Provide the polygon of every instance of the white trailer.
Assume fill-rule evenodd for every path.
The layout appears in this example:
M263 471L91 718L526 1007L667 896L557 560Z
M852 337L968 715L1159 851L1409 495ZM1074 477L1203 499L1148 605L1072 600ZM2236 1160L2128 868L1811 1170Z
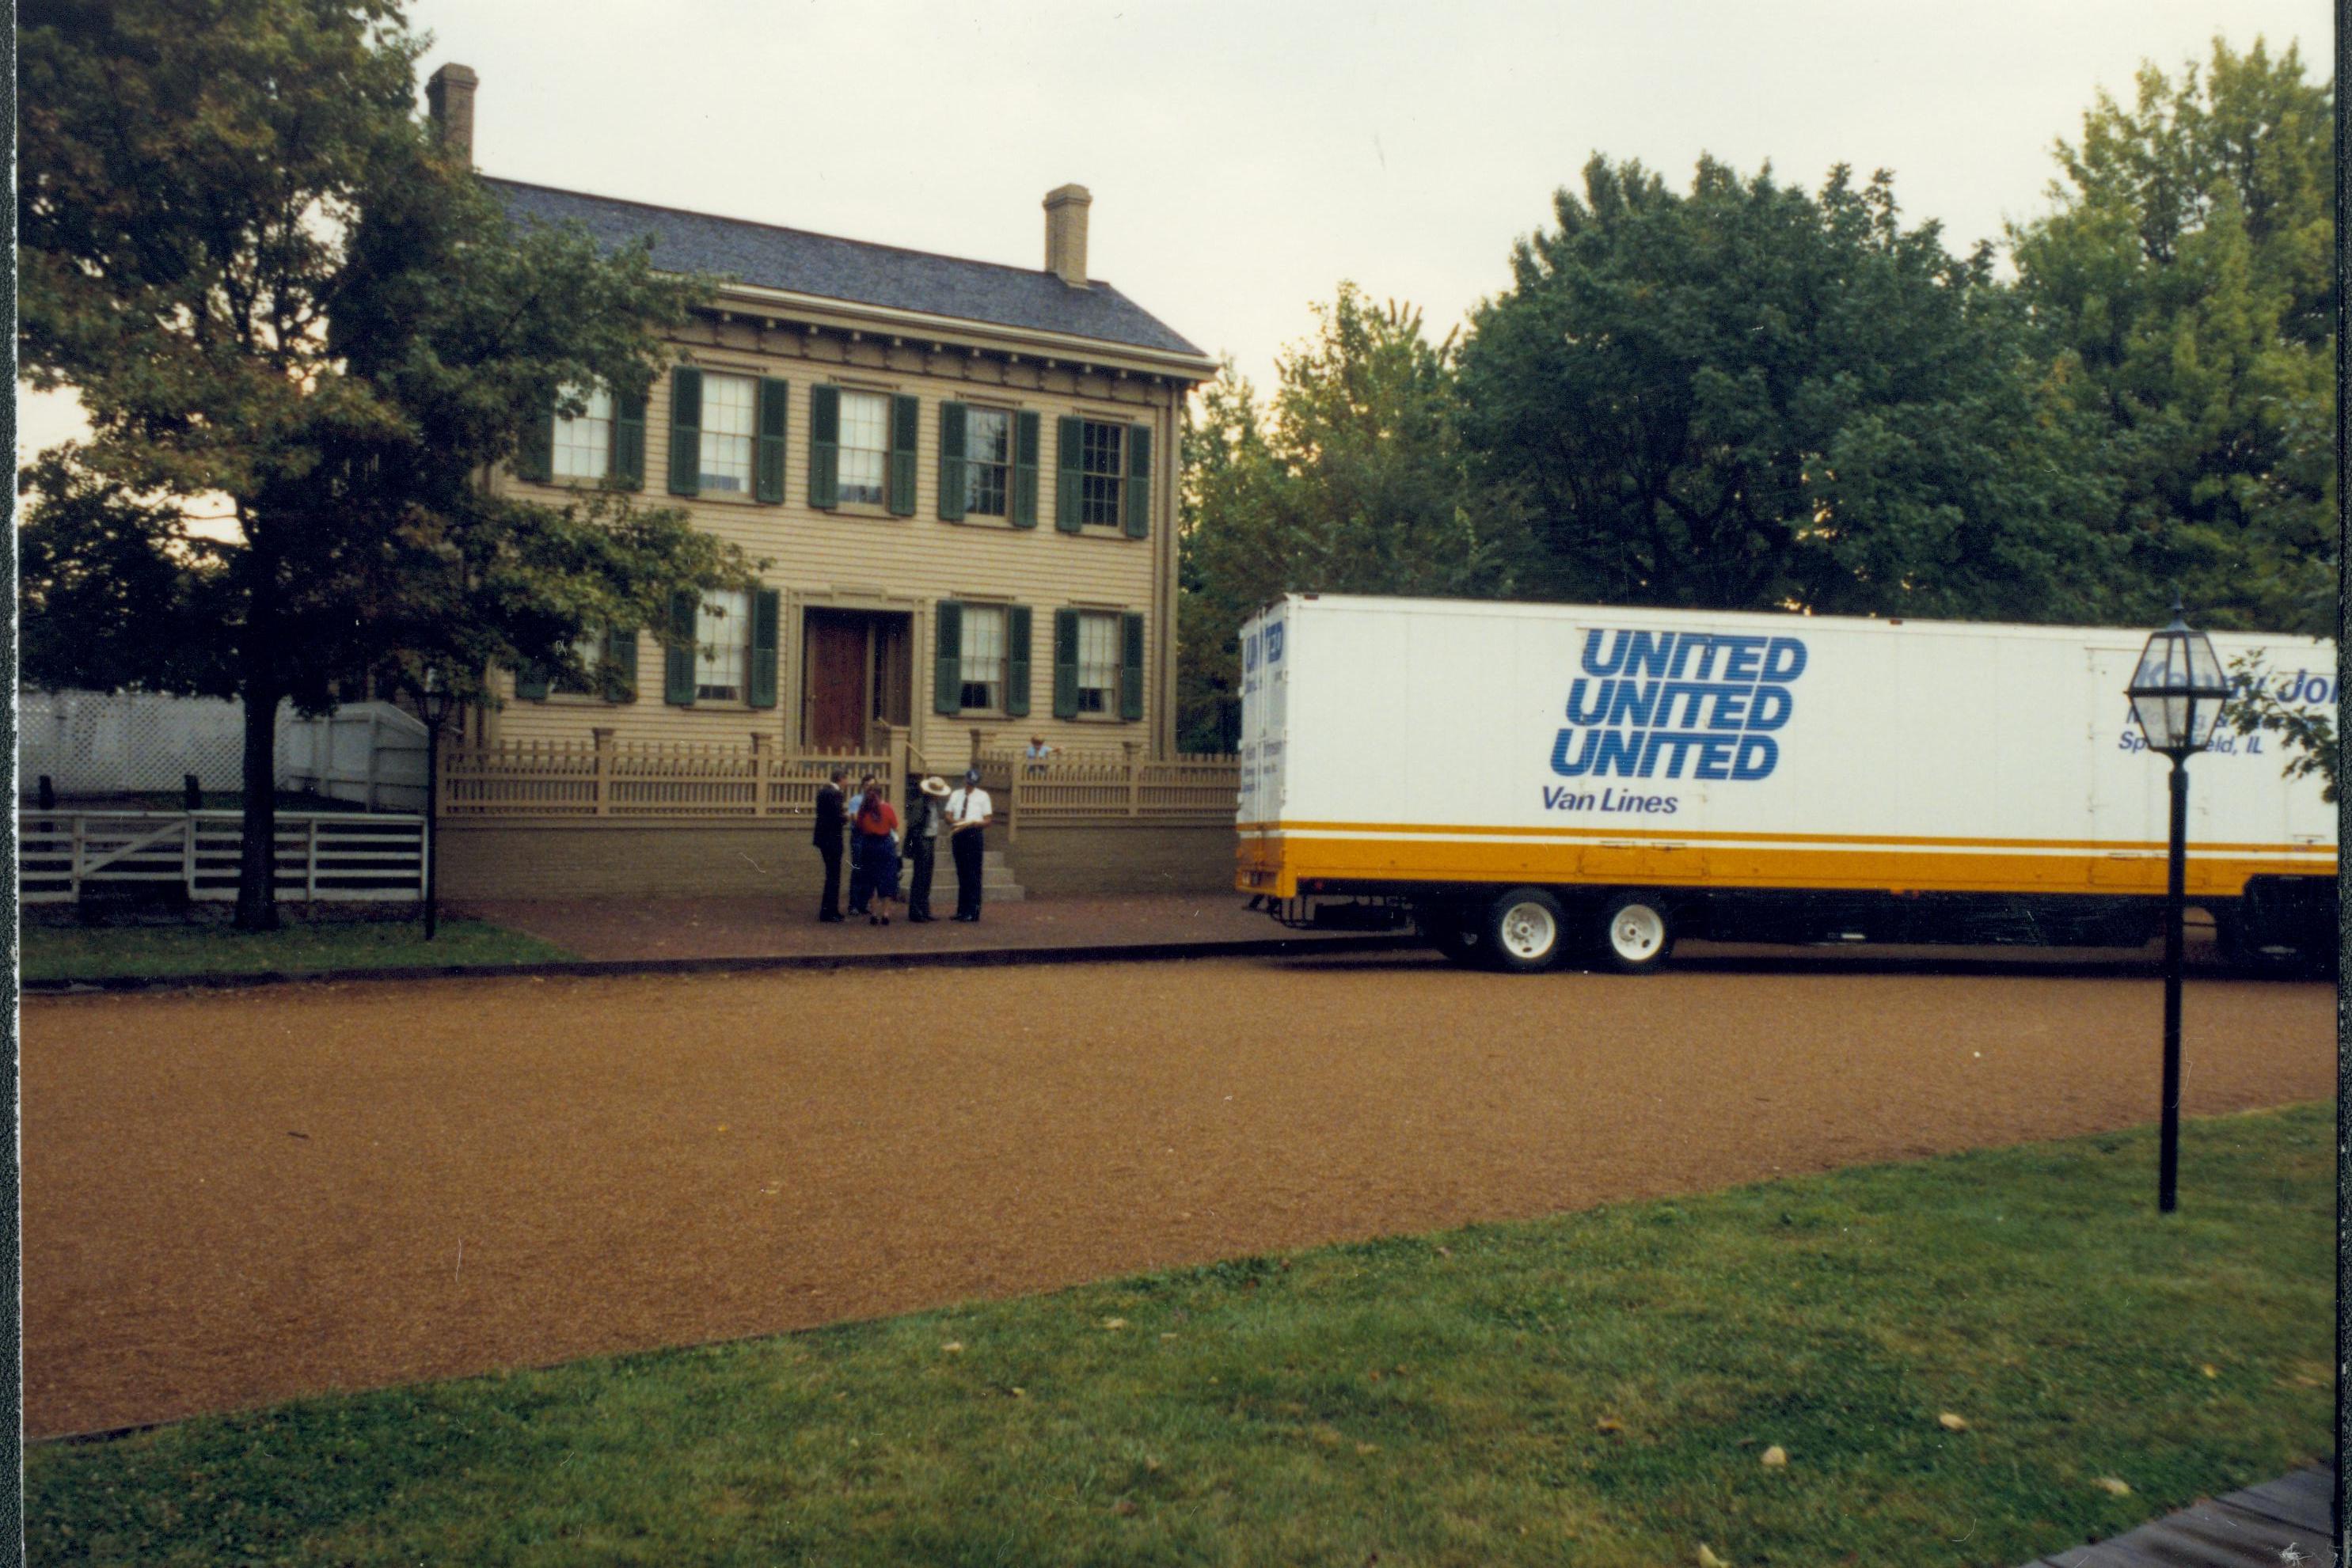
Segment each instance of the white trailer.
M1287 920L1373 925L1412 920L1449 956L1536 970L1578 953L1629 972L1656 967L1680 934L1729 940L1947 940L2138 944L2158 932L2167 877L2168 763L2145 750L2125 695L2145 631L1292 594L1264 608L1244 624L1237 886ZM2332 956L2336 920L2335 816L2316 778L2285 779L2277 738L2225 728L2214 749L2192 759L2187 893L2241 957ZM2258 653L2289 700L2334 706L2334 644L2297 636L2214 632L2224 665Z

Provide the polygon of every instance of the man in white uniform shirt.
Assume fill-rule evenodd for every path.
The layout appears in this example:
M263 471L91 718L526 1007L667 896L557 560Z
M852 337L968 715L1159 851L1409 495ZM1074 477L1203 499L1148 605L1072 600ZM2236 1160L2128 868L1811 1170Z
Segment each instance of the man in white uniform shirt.
M957 921L975 923L980 919L985 828L990 820L993 803L986 791L980 788L980 770L968 768L961 786L950 793L945 807L951 835L951 852L958 881Z

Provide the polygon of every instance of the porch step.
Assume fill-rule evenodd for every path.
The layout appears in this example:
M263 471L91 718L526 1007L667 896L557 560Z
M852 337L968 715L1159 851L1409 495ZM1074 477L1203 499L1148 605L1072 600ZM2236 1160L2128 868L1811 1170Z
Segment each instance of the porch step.
M982 894L984 902L1019 902L1025 898L1024 889L1017 881L1001 849L988 849L983 852L982 871Z

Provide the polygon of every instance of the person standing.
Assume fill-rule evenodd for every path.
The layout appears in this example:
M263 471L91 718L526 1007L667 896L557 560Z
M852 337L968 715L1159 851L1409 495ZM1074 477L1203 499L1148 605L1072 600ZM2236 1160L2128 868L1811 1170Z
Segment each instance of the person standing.
M944 780L935 776L924 778L911 794L905 820L905 852L912 870L907 917L909 923L928 923L934 919L929 904L940 823L949 789Z
M976 768L966 770L962 786L948 796L947 813L951 834L950 846L958 880L958 911L954 918L959 922L978 923L982 903L985 829L991 818L992 800L980 786L980 772Z
M845 918L839 907L845 830L847 819L842 785L845 778L845 770L835 767L816 791L813 841L824 862L824 883L817 920L837 924Z
M869 890L868 863L857 837L858 831L855 825L865 803L875 784L874 775L866 775L861 779L857 793L849 798L845 807L847 817L852 825L849 873L847 915L853 917L869 914Z
M898 815L888 800L887 786L876 779L866 788L859 811L855 820L872 909L868 915L870 925L889 925L891 905L899 896Z

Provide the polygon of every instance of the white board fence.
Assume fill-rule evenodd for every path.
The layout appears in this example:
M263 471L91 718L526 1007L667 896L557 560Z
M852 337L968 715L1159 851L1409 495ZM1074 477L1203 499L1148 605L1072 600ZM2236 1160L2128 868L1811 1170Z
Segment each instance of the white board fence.
M190 902L233 902L240 883L241 816L234 811L164 812L43 811L19 810L20 900L26 904L77 903L87 891L162 889L177 883ZM422 816L280 812L276 819L276 893L279 903L413 903L424 894L425 829Z

